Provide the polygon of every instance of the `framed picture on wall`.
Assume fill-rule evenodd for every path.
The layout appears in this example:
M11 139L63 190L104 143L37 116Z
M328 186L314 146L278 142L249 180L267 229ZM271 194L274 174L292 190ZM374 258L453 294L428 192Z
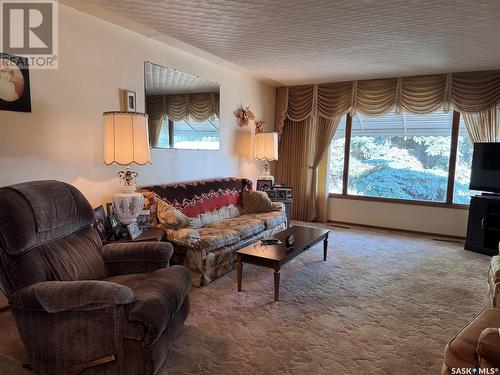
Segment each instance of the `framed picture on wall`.
M137 111L136 102L136 92L127 90L126 93L126 110L131 112L135 112Z
M31 112L30 84L28 62L27 58L25 58L5 53L0 53L0 110L22 112Z

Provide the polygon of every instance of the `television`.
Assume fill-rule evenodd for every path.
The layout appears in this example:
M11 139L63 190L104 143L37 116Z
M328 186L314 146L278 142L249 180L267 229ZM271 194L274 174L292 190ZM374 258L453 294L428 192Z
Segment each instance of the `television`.
M474 190L497 193L500 193L500 143L474 143L473 156L471 170L470 189Z

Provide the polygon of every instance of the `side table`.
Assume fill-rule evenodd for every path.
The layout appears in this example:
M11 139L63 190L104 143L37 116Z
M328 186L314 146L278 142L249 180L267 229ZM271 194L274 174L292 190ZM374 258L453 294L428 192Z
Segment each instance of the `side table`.
M121 238L117 240L109 240L103 241L104 244L115 243L139 242L158 242L162 241L165 235L164 230L157 228L152 228L144 231L138 237L134 239L126 238Z

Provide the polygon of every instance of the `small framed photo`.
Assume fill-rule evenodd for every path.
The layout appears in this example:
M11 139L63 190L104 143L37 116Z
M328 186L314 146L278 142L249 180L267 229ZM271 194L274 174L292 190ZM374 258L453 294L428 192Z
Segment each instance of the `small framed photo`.
M103 206L102 205L94 209L94 219L93 226L97 231L102 241L103 240L107 240L109 236L110 232L110 227L107 220L104 210Z
M106 203L106 211L108 216L112 215L114 212L114 208L112 203Z
M292 199L293 193L293 189L291 187L287 187L285 188L286 190L286 198L288 199Z
M136 92L132 91L126 91L126 95L127 111L135 112L137 111L136 102Z
M137 219L137 223L140 229L142 230L149 229L151 228L150 219L151 214L150 210L142 210L138 216Z
M277 193L276 189L272 189L267 191L267 194L270 199L276 199L277 197Z
M256 190L259 191L264 191L266 192L272 188L272 180L257 180Z
M111 230L112 233L116 239L117 239L121 238L122 232L122 227L120 222L116 214L114 213L110 213L112 214L108 214L108 220Z
M131 240L132 240L140 236L141 235L141 231L136 221L127 225L127 229Z
M277 193L277 199L287 199L287 188L281 188L281 187L276 189Z

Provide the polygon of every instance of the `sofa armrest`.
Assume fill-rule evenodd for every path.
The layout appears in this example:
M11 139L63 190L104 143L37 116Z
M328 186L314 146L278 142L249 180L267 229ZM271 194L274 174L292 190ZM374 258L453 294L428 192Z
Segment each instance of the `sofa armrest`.
M272 205L273 211L283 212L284 213L286 212L285 208L285 204L282 202L272 202Z
M129 287L111 282L94 280L86 281L52 281L37 283L19 290L9 295L9 301L12 307L22 310L42 310L51 313L55 313L64 311L87 310L93 310L109 306L129 304L133 302L134 296L133 292Z
M167 267L173 252L172 244L165 242L139 242L135 243L116 243L108 244L103 247L102 254L105 263L108 270L111 275L116 275L134 273L148 273L158 269Z
M482 332L479 338L477 350L478 355L481 359L487 361L491 365L496 367L500 367L500 328L485 328Z
M193 248L197 248L200 244L201 237L197 229L187 228L172 229L168 228L170 229L165 229L165 231L168 241L178 246L185 247Z
M491 307L500 308L500 256L493 256L490 261L490 265L488 273L488 277L489 295L491 303Z
M496 255L491 258L489 271L490 277L492 277L495 283L499 283L500 281L500 256Z

